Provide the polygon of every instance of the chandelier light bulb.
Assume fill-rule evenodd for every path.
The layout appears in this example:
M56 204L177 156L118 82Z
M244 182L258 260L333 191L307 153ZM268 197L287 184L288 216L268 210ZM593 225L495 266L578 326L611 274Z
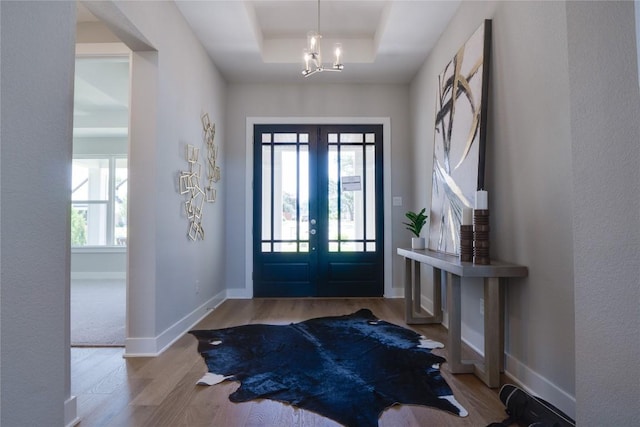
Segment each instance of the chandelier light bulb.
M334 63L334 67L339 66L341 66L342 52L342 44L337 42L334 46L334 52L335 58Z
M307 36L308 40L308 48L310 52L310 53L314 53L319 47L319 43L321 36L321 35L314 31L310 31Z
M303 55L304 67L303 74L310 72L310 64L311 56L307 48L303 50Z

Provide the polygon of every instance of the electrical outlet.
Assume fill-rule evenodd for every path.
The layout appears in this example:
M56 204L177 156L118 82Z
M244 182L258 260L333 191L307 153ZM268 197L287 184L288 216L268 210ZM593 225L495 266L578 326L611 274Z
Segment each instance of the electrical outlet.
M480 315L484 316L484 299L482 298L480 298Z

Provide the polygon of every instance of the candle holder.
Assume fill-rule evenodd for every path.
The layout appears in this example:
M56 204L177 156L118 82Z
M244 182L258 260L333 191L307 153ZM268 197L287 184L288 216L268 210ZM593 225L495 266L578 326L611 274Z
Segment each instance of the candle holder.
M474 238L473 225L460 225L460 262L473 262L473 246Z
M489 234L490 230L489 219L489 209L474 209L473 251L473 263L480 265L490 265L490 253Z

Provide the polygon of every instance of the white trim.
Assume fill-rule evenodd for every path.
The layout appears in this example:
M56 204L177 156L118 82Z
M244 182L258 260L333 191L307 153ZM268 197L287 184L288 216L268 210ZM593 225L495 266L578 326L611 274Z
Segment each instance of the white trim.
M125 351L123 357L155 357L159 355L173 344L211 312L226 300L226 291L223 291L210 299L200 306L179 320L156 337L126 338L125 343Z
M385 286L385 292L383 297L385 298L392 299L404 298L404 289L402 288L394 287L390 287L388 290ZM385 280L387 280L386 273L385 275ZM386 269L386 264L385 267Z
M227 289L226 292L226 298L229 299L252 299L252 294L245 289L243 288L233 288L231 289Z
M127 246L76 246L71 248L71 254L93 254L116 253L127 254Z
M427 296L421 293L420 298L420 304L422 309L428 312L432 312L433 308L433 300Z
M160 353L156 350L157 348L156 338L149 337L147 338L125 338L125 351L122 357L157 357Z
M110 272L71 272L71 280L126 280L126 272L124 271L118 272L112 271Z
M398 296L401 290L392 287L392 230L390 218L392 218L391 199L391 117L247 117L245 134L246 140L246 146L245 169L246 173L245 204L245 227L248 231L245 235L245 285L244 294L253 297L253 282L252 278L253 264L253 255L252 251L253 245L252 223L253 203L253 127L257 124L310 124L314 125L335 124L381 124L383 128L383 176L384 222L384 289L383 296L388 297Z
M433 300L422 294L420 298L421 300L421 309L429 313L433 314ZM443 299L442 308L442 321L440 324L448 330L449 323L448 320L448 314L445 302ZM460 338L464 342L466 342L464 338Z
M576 398L563 390L548 379L531 369L508 353L505 353L505 373L517 382L519 386L531 394L551 402L570 417L575 419L576 415Z
M476 343L484 343L484 335L476 331L462 323L461 328L461 341L481 356L484 357L484 349L477 346ZM429 313L433 313L433 300L424 295L421 295L421 308ZM441 323L448 331L448 314L445 303L443 305L443 319Z
M245 192L245 230L247 231L245 234L245 286L244 290L247 295L253 296L253 225L252 221L253 211L253 162L254 158L253 141L253 125L263 122L263 119L247 117L246 121L245 136L246 153L245 158L245 181L246 185Z
M73 138L117 138L119 137L124 138L128 137L128 127L73 127Z
M72 427L78 425L81 421L77 414L77 400L76 396L70 396L64 403L64 427Z
M131 54L131 50L123 42L113 42L111 43L76 43L76 56L88 57L93 56L126 56Z
M468 326L462 321L461 328L461 341L463 342L481 356L484 357L484 333L481 333Z

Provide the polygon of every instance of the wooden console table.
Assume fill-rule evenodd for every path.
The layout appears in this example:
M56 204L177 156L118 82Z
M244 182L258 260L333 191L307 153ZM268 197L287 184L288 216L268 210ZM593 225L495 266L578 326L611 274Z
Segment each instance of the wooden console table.
M442 323L441 285L443 276L446 284L446 299L449 325L448 336L448 365L451 373L475 373L488 387L495 388L500 387L500 375L504 360L504 301L503 288L509 277L524 277L528 275L527 267L495 260L489 265L477 265L470 262L460 262L458 256L441 253L427 249L419 250L398 248L396 253L405 258L405 304L407 324ZM484 361L462 361L461 356L461 286L469 278L484 278ZM421 292L420 267L421 263L433 266L433 314L429 315L423 314L420 302Z

